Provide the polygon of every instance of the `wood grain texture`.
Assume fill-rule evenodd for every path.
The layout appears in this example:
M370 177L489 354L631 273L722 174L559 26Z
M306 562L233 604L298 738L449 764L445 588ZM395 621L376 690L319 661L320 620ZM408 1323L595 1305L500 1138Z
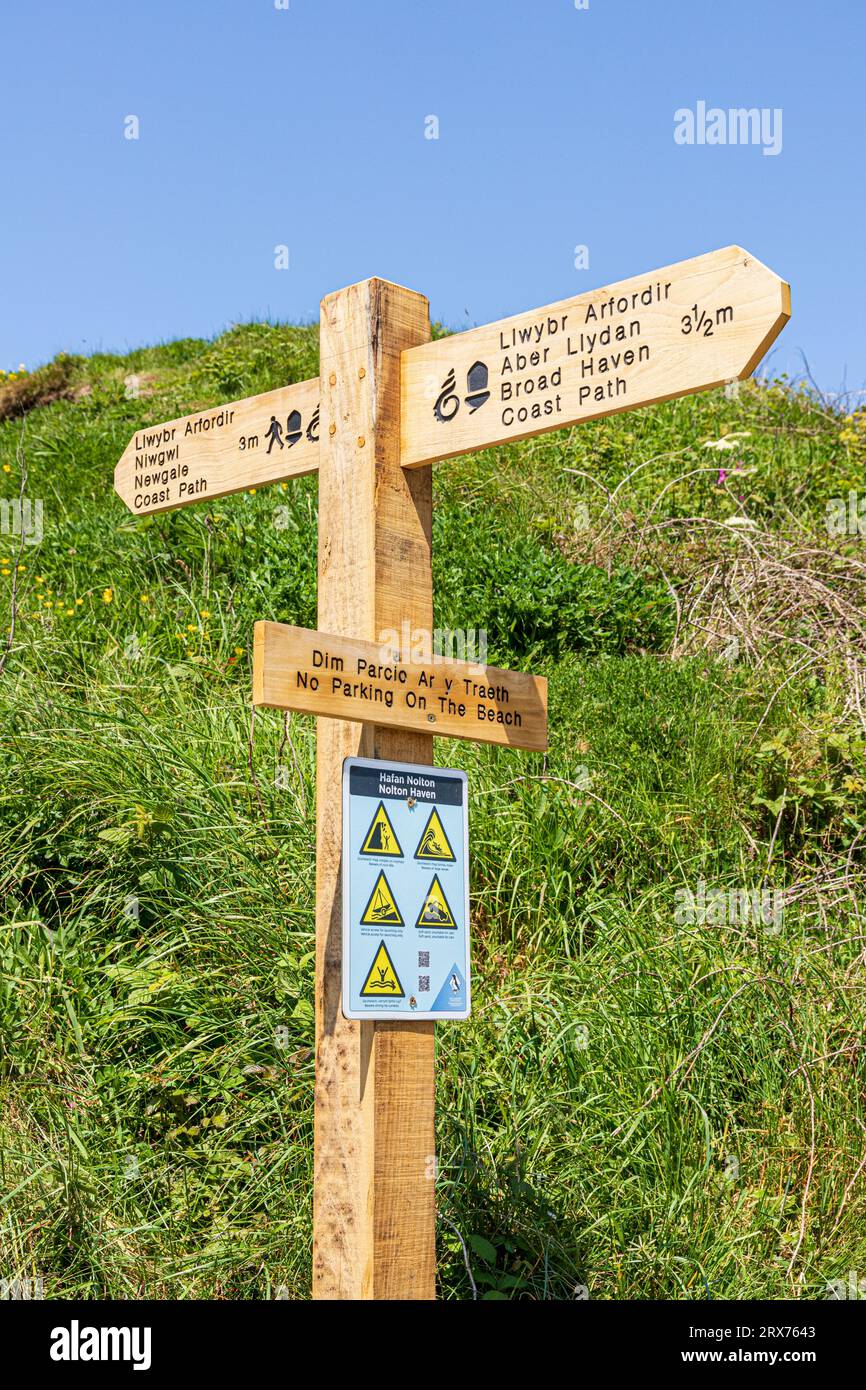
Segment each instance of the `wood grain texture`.
M205 502L251 487L313 472L318 468L319 450L319 380L314 379L137 430L115 468L114 488L133 514L145 515L196 502ZM274 419L279 428L268 434ZM300 419L289 419L296 410Z
M257 622L254 627L253 704L349 720L376 720L379 725L539 751L547 749L547 679L453 659L404 660L391 643L366 642L272 622Z
M749 376L790 317L790 286L740 247L732 246L529 312L404 351L402 362L402 463L408 467L510 441L714 387Z
M341 1013L341 778L343 758L352 754L431 764L431 736L321 718L317 727L317 942L316 997L317 1054L313 1280L313 1297L329 1299L427 1299L435 1297L434 1025L430 1023L376 1023L347 1021ZM383 629L432 628L431 469L403 473L399 459L400 352L430 337L428 303L422 296L374 279L326 297L321 306L321 435L319 493L319 627L333 634L376 641Z

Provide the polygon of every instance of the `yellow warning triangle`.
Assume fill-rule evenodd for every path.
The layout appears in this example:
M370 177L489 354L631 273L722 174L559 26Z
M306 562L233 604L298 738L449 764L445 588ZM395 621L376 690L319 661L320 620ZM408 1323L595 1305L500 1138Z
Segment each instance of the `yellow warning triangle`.
M431 813L415 853L415 859L455 862L455 856L435 806Z
M456 928L457 924L440 883L437 875L434 876L416 923L416 927Z
M361 925L387 925L404 926L404 921L398 907L392 890L384 873L380 872L361 919Z
M382 801L380 801L360 850L361 855L401 857L403 853Z
M380 944L360 993L361 997L378 997L383 996L404 997L404 992L383 939Z

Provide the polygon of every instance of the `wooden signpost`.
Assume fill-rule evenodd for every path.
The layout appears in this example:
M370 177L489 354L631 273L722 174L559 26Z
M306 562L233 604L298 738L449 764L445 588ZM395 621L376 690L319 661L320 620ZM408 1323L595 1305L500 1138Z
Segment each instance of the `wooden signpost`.
M547 747L547 679L432 655L426 661L403 660L401 652L381 644L331 636L272 622L257 622L254 634L253 703L260 705L447 736L542 751Z
M250 487L316 471L319 459L319 380L314 379L136 431L115 469L114 488L134 515L146 515L197 501L207 501Z
M547 747L547 688L545 679L438 657L432 651L431 462L744 378L752 372L791 315L788 285L739 247L729 248L433 343L424 296L377 279L354 285L321 301L319 378L136 432L115 470L115 488L133 513L142 515L315 471L319 473L318 632L266 621L255 624L254 703L317 714L316 1059L313 1296L334 1299L435 1298L434 1023L425 1021L353 1021L341 1009L341 784L344 759L356 756L430 765L433 733L537 750ZM403 648L401 633L426 635L422 654Z
M790 317L790 287L760 262L738 247L729 247L592 292L406 351L402 362L401 463L409 467L718 386L749 376Z

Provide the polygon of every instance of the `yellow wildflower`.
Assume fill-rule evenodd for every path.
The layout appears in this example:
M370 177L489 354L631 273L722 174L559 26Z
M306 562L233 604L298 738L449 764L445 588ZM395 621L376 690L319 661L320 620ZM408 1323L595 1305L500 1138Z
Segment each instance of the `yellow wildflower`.
M113 602L113 589L109 588L103 589L102 598L104 603L109 604Z

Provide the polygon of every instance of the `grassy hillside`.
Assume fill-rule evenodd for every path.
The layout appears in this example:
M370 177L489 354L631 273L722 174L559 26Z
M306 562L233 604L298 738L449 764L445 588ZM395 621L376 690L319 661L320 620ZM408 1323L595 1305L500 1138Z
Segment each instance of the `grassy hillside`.
M437 760L470 773L475 994L472 1020L438 1029L440 1280L446 1298L822 1298L828 1282L864 1268L864 935L860 920L866 811L863 560L859 534L829 534L827 503L863 487L866 417L845 418L785 383L687 399L441 465L435 472L435 584L438 626L487 629L491 662L543 672L551 679L551 752L545 757L438 741ZM43 499L42 543L0 542L0 1126L0 1276L41 1278L46 1297L300 1297L309 1294L312 1147L313 721L249 711L251 623L261 617L314 625L316 589L314 478L137 521L111 492L112 469L134 428L317 373L317 330L254 325L119 356L66 359L0 386L0 496Z

